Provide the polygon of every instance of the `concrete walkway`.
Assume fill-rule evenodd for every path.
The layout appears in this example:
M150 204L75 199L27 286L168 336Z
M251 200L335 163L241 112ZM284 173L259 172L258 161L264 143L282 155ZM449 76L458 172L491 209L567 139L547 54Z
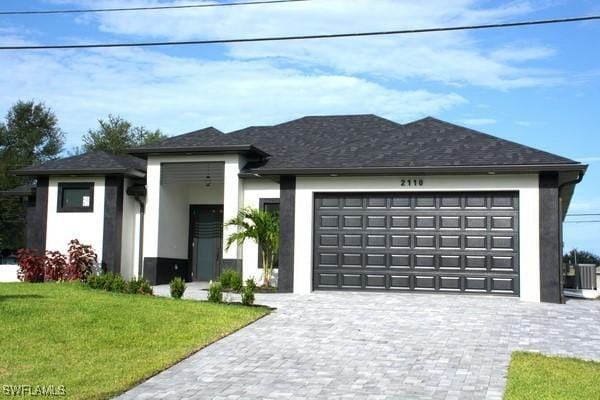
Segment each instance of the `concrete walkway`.
M600 360L600 301L571 300L564 305L526 303L514 298L405 293L356 293L316 292L309 295L259 294L256 302L276 307L276 311L244 329L213 344L119 397L125 399L370 399L502 399L510 353L516 349ZM206 293L193 284L185 295L195 298L204 298ZM168 294L168 287L157 287L156 294Z

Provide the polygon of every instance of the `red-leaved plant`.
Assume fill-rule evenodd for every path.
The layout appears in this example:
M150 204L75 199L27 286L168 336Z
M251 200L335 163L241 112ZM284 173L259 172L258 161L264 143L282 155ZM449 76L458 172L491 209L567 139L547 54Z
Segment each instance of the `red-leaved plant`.
M19 249L17 252L17 262L19 266L17 274L19 280L27 282L44 282L44 273L46 256L37 254L36 251L31 249Z
M67 276L69 280L78 280L85 282L88 276L92 273L94 265L97 261L97 256L91 245L83 245L76 239L70 241L68 251L68 261Z
M97 261L97 256L91 245L82 245L76 238L69 243L68 256L66 256L57 251L47 251L45 255L39 255L39 252L32 249L20 249L17 253L17 262L19 266L17 277L22 281L29 282L57 281L57 282L78 280L84 282L92 272L94 266Z
M53 281L60 282L71 279L67 276L68 268L67 257L59 252L57 251L47 251L46 253L44 269L44 281Z

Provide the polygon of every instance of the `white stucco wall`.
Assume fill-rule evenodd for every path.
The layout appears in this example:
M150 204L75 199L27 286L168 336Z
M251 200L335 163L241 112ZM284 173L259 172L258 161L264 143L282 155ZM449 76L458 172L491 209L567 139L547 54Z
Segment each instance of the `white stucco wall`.
M233 217L237 214L240 199L239 164L239 155L194 155L184 156L150 156L148 159L146 209L144 225L144 234L143 257L189 258L187 252L189 228L189 204L223 204L224 212L224 221ZM208 188L201 184L160 184L160 163L173 163L176 162L224 162L224 183L215 182ZM223 258L238 258L237 249L234 245L229 251L223 250ZM224 231L224 239L228 234L230 228Z
M66 252L68 248L68 243L73 239L77 239L83 244L91 245L98 256L98 261L101 262L103 238L104 214L105 184L105 179L103 176L91 177L57 177L49 178L48 199L48 206L46 240L46 250ZM58 183L63 182L94 182L93 208L93 212L66 212L61 213L57 212L58 198Z
M313 250L312 245L314 192L379 192L460 191L492 191L505 190L518 191L520 215L519 221L520 277L520 296L522 300L540 302L539 229L539 199L538 176L530 173L520 175L483 175L461 176L427 176L345 177L298 177L296 183L295 212L294 273L294 293L309 293L312 289L312 260ZM425 185L417 187L400 186L400 178L423 179Z
M264 179L243 179L243 206L248 207L259 208L261 198L280 198L279 184L270 180ZM244 245L242 250L243 262L243 270L244 280L252 277L258 282L262 282L262 270L258 268L258 245L252 241L247 241Z
M18 269L19 269L18 265L8 265L0 264L0 282L19 282L18 275Z
M132 185L131 179L125 177L123 192L123 205L122 228L121 253L121 275L128 279L138 276L139 246L139 234L140 212L140 206L133 196L127 195L126 191L128 187Z

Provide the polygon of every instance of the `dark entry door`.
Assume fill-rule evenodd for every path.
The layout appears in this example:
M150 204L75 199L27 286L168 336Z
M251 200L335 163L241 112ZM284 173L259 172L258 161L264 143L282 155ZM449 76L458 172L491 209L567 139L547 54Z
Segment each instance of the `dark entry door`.
M519 295L518 232L518 194L514 192L468 192L424 193L323 193L315 195L314 240L314 288L320 290L378 290L450 292Z
M223 205L190 205L189 257L191 276L192 280L197 281L205 281L214 280L218 277L222 251L223 217Z

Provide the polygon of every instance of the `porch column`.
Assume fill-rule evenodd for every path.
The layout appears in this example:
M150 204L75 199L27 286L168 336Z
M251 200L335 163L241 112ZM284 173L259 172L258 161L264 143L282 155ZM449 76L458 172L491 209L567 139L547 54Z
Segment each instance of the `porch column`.
M237 215L243 200L242 198L243 192L240 187L241 182L238 175L240 170L240 160L238 155L226 158L224 168L224 182L223 205L223 217L224 223L233 218ZM223 231L223 256L222 269L234 269L241 272L242 265L241 254L241 250L238 246L234 244L228 249L226 249L227 240L230 234L236 232L236 228L231 226L230 227L224 226Z
M158 257L158 232L159 226L160 188L160 162L149 157L147 162L146 189L146 200L143 227L143 234L142 253L143 257L142 266L142 276L147 279L153 284L156 284Z

